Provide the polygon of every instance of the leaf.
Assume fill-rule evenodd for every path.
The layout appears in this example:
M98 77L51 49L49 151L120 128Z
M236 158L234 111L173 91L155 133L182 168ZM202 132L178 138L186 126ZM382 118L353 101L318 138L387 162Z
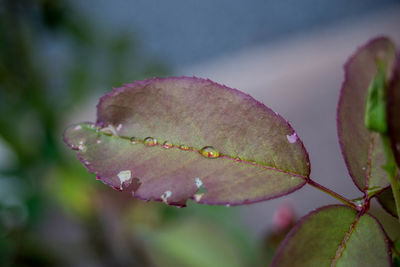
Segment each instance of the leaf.
M393 76L388 88L388 102L387 106L388 120L388 133L391 140L392 146L392 150L394 154L397 164L400 168L400 107L400 54L399 54L396 61L396 65L394 69Z
M96 124L86 123L74 125L67 129L64 135L65 142L72 148L79 151L79 158L91 172L95 173L100 180L116 189L134 192L134 196L141 199L163 201L168 204L183 206L189 197L202 204L240 205L270 199L287 194L300 188L305 184L310 172L308 156L303 144L287 121L259 102L242 92L203 79L183 77L145 80L126 85L102 97L98 105ZM205 193L196 192L200 189L204 189Z
M332 205L323 207L310 213L301 219L293 229L289 233L281 245L273 261L271 266L377 266L391 266L391 261L390 250L386 236L382 228L376 219L367 214L361 215L354 210L348 207L339 205Z
M361 48L349 59L345 65L345 79L343 83L339 99L337 115L337 121L339 141L344 159L348 169L349 173L357 187L362 191L388 186L388 181L385 171L380 167L385 163L385 159L379 133L369 132L364 125L364 117L368 88L377 73L377 60L381 61L391 75L395 56L395 48L393 43L389 39L381 37L371 41Z
M393 188L389 187L388 188L384 190L376 196L376 197L378 201L385 211L386 211L390 214L395 217L397 217L397 213L395 205L395 201L393 196L392 189Z
M220 229L215 224L204 221L196 221L193 217L184 221L179 221L160 229L149 231L142 229L138 234L146 242L145 247L151 259L154 266L170 267L183 266L201 267L205 266L210 267L232 267L249 266L245 259L243 251L239 249L241 245L224 229Z

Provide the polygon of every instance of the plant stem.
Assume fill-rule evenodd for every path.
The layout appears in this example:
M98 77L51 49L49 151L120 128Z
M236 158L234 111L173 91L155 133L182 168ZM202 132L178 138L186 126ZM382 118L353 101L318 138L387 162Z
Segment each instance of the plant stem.
M358 211L360 211L361 207L357 205L352 201L337 193L329 189L314 181L308 178L307 183L310 185L318 189L323 192L324 192L337 199L343 203L357 210Z
M400 186L398 176L398 168L394 158L393 152L391 148L391 142L389 138L386 134L381 134L382 141L384 153L386 158L386 163L383 167L386 171L388 173L388 177L391 185L394 198L395 202L396 209L399 221L400 223Z

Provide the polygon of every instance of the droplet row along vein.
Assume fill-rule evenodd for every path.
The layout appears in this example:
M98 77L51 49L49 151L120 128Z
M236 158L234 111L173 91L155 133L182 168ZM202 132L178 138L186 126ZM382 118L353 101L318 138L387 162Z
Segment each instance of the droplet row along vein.
M157 138L149 136L143 139L143 140L137 137L131 137L123 136L118 134L118 127L120 130L121 126L120 124L116 129L112 124L105 127L96 126L90 122L89 128L93 130L98 134L103 134L107 136L129 140L131 144L142 144L148 147L159 146L166 149L175 148L184 151L190 151L197 152L205 158L214 159L222 157L234 160L245 164L249 164L277 171L286 173L303 179L307 179L307 177L286 171L282 170L281 169L245 159L241 159L240 157L236 156L235 157L228 155L220 153L217 149L212 146L207 145L200 149L183 144L175 145L167 140L163 142L159 142ZM295 132L291 135L287 135L287 139L291 144L295 143L298 139L297 135ZM83 145L83 141L80 141L79 146L79 150L85 149L87 148ZM75 126L75 130L79 130L83 127L80 125ZM96 143L101 143L101 140L96 140Z
M116 189L125 188L128 175L134 180L135 197L146 200L152 199L173 204L188 198L196 198L202 204L238 205L260 201L278 197L296 190L304 185L310 173L308 155L300 139L287 121L261 103L241 92L203 79L183 77L141 81L118 88L101 98L97 108L97 117L96 124L88 123L79 124L78 129L68 128L64 135L65 142L72 148L79 151L78 156L91 173L95 173L98 179ZM195 178L199 178L207 192L203 194L199 193Z

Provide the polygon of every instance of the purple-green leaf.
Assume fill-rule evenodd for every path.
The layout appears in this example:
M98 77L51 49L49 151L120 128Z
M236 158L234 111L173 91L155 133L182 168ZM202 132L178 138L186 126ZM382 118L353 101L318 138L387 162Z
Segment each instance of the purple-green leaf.
M335 205L323 207L310 213L301 219L289 233L281 245L271 265L275 267L282 266L369 266L391 266L391 259L390 250L386 235L377 220L371 216L367 214L362 215L353 209L345 206Z
M362 191L371 190L385 187L389 184L386 173L381 167L385 163L385 159L379 133L369 132L364 125L364 117L368 88L377 73L377 59L385 65L388 75L392 73L395 56L395 46L389 39L381 37L371 41L361 48L349 59L345 65L345 79L343 83L339 99L337 115L337 121L339 140L343 156L347 166L349 173L357 187Z
M301 141L286 120L253 98L237 90L226 87L204 79L183 77L161 79L157 78L128 84L102 97L98 105L96 124L86 123L74 125L67 129L64 135L66 143L72 148L79 151L79 157L86 167L105 183L119 190L130 191L139 199L163 201L168 204L184 206L188 197L204 204L239 205L270 199L287 194L300 188L305 184L310 172L308 155Z
M397 57L396 64L391 81L388 88L388 102L387 106L388 120L389 136L391 140L392 148L395 158L397 164L400 168L400 53Z

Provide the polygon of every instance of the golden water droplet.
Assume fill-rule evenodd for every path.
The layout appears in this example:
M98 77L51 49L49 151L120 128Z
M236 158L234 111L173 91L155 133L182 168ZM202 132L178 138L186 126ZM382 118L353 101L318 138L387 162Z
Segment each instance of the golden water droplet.
M154 146L158 144L158 143L157 139L156 139L152 137L148 137L144 139L144 144L147 146Z
M218 158L220 155L218 151L214 147L210 146L205 146L207 147L203 147L200 151L201 155L202 155L207 158Z

